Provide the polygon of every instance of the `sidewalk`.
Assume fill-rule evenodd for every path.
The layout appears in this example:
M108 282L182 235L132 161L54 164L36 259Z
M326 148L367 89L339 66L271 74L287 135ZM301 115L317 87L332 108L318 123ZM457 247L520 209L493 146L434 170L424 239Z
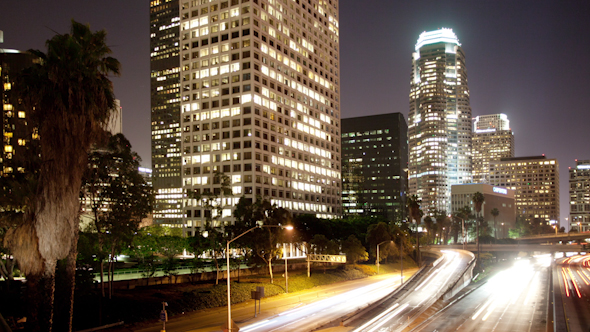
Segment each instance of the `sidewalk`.
M246 302L232 305L232 318L238 326L244 326L273 317L287 310L298 307L361 287L392 277L398 277L399 273L390 273L329 285L317 287L296 293L284 294L268 298L264 298L261 302L261 312L254 318L254 301L250 300ZM201 332L220 331L223 324L227 322L227 307L217 307L198 311L170 318L166 325L166 332ZM161 332L162 328L162 322L151 322L125 328L120 328L112 331ZM404 270L404 278L409 278L415 273L417 269ZM332 332L343 332L349 329L338 327L325 330Z

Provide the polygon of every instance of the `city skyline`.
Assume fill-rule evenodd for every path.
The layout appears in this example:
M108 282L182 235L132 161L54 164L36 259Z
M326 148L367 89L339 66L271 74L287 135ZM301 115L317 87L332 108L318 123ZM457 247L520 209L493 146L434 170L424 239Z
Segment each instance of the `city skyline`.
M583 59L590 45L580 42L589 38L590 22L584 19L590 4L583 2L556 3L551 1L487 2L483 3L419 1L410 5L384 1L369 4L362 2L343 2L340 9L342 118L401 111L407 118L410 71L409 61L418 35L423 32L443 27L451 28L458 35L466 53L473 115L504 113L510 118L515 137L515 156L545 155L560 160L560 174L565 175L569 166L575 166L575 159L587 159L590 152L587 144L590 134L585 128L587 123L584 113L590 98L586 92L590 86L590 65ZM4 42L0 47L24 50L31 48L43 50L45 41L57 32L66 34L71 18L90 24L92 30L107 29L107 41L113 48L114 56L122 62L122 77L114 79L115 93L123 109L123 131L143 159L143 166L150 166L149 83L149 37L149 3L105 1L99 3L61 2L57 5L41 1L9 2L0 14L0 30L4 30ZM565 221L569 207L564 195L567 191L567 182L561 181L561 222Z

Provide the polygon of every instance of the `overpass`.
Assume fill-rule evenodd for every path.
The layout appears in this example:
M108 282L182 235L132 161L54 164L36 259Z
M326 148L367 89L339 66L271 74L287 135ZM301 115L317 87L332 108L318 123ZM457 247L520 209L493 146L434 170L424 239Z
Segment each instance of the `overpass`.
M531 236L523 237L515 239L519 243L540 243L557 242L562 241L560 242L579 241L583 241L590 238L590 232L583 232L579 233L563 233L553 234L555 233L547 234L543 234Z
M517 251L530 252L534 251L541 252L587 252L588 249L581 245L576 244L574 245L552 244L480 244L480 251L485 252L500 251L513 252ZM462 244L455 244L453 245L435 245L425 246L424 249L429 248L442 250L449 249L464 249L470 251L477 251L477 244L466 244L464 248Z

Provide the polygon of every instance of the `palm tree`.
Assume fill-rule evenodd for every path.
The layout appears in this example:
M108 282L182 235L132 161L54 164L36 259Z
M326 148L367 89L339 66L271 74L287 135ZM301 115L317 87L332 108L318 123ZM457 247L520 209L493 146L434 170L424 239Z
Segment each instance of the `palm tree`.
M56 316L57 320L65 319L63 323L56 320L56 330L71 331L73 296L80 205L79 196L82 176L87 164L87 154L92 144L96 141L109 119L115 103L112 84L108 78L109 74L119 74L121 64L115 59L106 55L112 52L106 44L106 34L104 30L92 32L89 26L72 21L71 32L67 34L58 34L46 42L47 54L37 50L29 51L39 59L39 63L22 72L20 96L32 111L31 118L39 133L42 163L39 176L39 185L36 195L37 204L25 224L10 234L14 239L12 249L21 269L32 286L36 284L40 299L30 315L31 330L52 331L56 260L67 258L67 273L71 283L67 292L59 292L70 297L69 314L64 313Z
M473 196L474 207L476 212L476 233L477 255L477 261L479 264L480 254L480 249L479 230L480 216L479 215L482 209L482 205L483 205L485 199L484 195L480 192L476 192Z
M497 208L493 208L491 211L491 213L494 219L494 237L496 237L497 239L496 232L496 218L499 214L499 210Z
M407 198L406 205L410 216L416 223L416 231L417 253L417 257L416 255L418 266L420 266L421 257L420 256L420 245L419 240L418 225L423 215L423 213L420 207L421 200L419 199L417 195L412 195Z

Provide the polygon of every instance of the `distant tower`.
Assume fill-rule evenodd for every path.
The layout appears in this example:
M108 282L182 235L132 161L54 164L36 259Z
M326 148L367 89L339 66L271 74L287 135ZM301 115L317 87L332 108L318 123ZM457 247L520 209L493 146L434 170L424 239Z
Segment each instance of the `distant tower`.
M113 108L111 116L109 122L107 126L107 131L114 135L118 134L123 132L122 127L122 109L120 105L120 101L119 99L115 99L115 107Z
M472 164L471 149L472 141L471 112L464 54L457 37L451 29L441 29L435 31L425 32L420 35L413 54L410 99L410 107L408 120L409 150L409 194L418 196L422 201L422 208L425 213L432 213L434 209L450 212L451 185L472 183Z
M181 175L181 156L180 101L180 72L179 35L180 29L179 0L156 0L150 2L150 61L151 79L151 121L153 185L155 195L154 214L154 223L175 227L182 227L183 213L181 206L183 194Z
M489 184L489 165L491 161L498 161L502 158L514 157L514 135L510 128L509 121L505 114L494 114L490 115L477 116L473 120L473 146L472 150L473 160L473 183L485 183Z
M576 167L569 169L569 176L570 215L570 229L574 228L578 230L586 231L590 230L590 160L576 160Z

